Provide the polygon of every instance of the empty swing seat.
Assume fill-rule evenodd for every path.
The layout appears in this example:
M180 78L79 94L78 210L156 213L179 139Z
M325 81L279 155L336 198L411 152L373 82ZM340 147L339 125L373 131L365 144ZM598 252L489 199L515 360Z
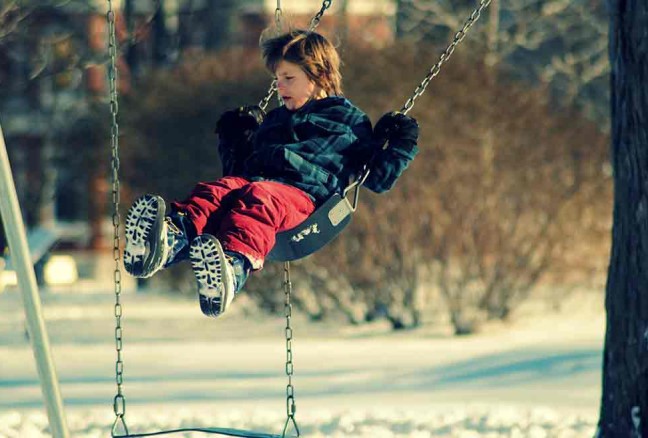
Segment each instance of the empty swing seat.
M182 428L180 429L175 429L144 433L138 433L123 435L112 435L113 438L139 438L163 435L192 432L198 432L223 436L246 438L282 438L282 435L276 434L270 434L236 429L220 428Z

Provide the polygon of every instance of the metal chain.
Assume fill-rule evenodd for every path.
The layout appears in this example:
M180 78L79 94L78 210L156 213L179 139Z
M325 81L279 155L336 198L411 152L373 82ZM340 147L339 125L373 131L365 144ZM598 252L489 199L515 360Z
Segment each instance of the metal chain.
M319 12L311 19L308 31L310 32L314 31L316 27L320 24L320 21L326 10L329 9L332 3L332 0L324 0L321 8Z
M122 328L121 324L122 308L120 300L121 296L120 237L120 226L121 220L119 212L120 192L119 171L120 167L119 154L119 128L117 120L118 110L117 71L117 45L115 27L115 15L111 0L107 0L108 4L107 18L108 30L108 49L110 61L108 68L108 74L110 97L111 127L111 146L112 194L113 212L112 216L113 230L113 259L115 263L113 275L114 279L115 304L114 313L116 322L115 331L115 345L117 354L116 367L116 377L117 393L114 398L113 406L116 417L112 429L111 434L114 438L120 425L128 436L128 430L124 418L126 410L126 402L123 392Z
M276 91L277 89L277 81L273 80L264 98L260 101L258 105L261 109L265 111L272 97Z
M319 25L322 17L327 9L329 9L332 3L332 0L324 0L320 11L311 19L308 31L311 32ZM271 84L264 98L259 102L258 106L265 111L272 97L277 89L276 79ZM279 30L282 17L281 0L277 0L277 7L275 10L275 25Z
M281 0L277 0L276 3L277 5L275 11L275 22L276 32L279 33L283 27L283 23L282 19L283 17L281 5Z
M462 28L456 33L452 42L441 55L439 61L432 67L427 75L418 86L411 97L407 101L400 111L401 113L406 114L413 108L415 100L423 94L429 83L439 72L443 63L449 59L453 53L456 47L465 37L468 30L480 17L481 13L491 2L491 0L481 0L479 7L474 10Z
M286 344L286 374L288 378L288 383L286 389L286 401L287 417L282 436L285 437L291 423L299 437L300 435L299 429L295 419L296 405L294 395L294 387L292 384L292 378L294 370L293 366L292 347L293 332L291 326L292 308L291 299L292 285L290 277L290 262L284 262L284 280L285 302L285 306L286 326L285 330Z

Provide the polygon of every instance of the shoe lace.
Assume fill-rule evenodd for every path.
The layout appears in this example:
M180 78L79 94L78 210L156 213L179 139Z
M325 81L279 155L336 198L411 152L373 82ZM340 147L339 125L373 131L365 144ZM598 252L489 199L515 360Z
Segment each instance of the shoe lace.
M181 234L182 233L181 229L177 226L170 216L165 216L165 221L169 230L173 233L177 235Z

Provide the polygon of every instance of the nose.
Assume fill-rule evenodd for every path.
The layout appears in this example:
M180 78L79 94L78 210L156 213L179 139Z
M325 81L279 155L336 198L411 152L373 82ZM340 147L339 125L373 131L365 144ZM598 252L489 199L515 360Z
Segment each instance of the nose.
M277 89L280 91L284 89L285 88L285 84L283 80L279 79L277 81Z

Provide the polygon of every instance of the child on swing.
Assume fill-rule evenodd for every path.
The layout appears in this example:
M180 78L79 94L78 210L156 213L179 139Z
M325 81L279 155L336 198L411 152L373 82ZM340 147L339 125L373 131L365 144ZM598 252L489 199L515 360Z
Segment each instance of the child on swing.
M339 55L333 45L319 33L297 30L262 42L262 53L266 67L276 76L278 93L284 104L266 114L257 106L241 108L225 112L216 124L224 176L212 182L200 182L185 200L171 203L168 216L164 200L159 196L145 195L136 200L129 210L125 224L126 244L124 262L126 271L134 277L145 278L179 261L189 259L197 281L201 308L206 315L216 317L225 312L251 272L263 268L264 259L274 246L276 233L293 228L305 220L316 208L333 194L344 189L350 177L358 172L373 157L365 186L378 193L389 190L417 153L418 125L414 119L398 113L387 113L379 121L373 131L368 117L342 96Z

